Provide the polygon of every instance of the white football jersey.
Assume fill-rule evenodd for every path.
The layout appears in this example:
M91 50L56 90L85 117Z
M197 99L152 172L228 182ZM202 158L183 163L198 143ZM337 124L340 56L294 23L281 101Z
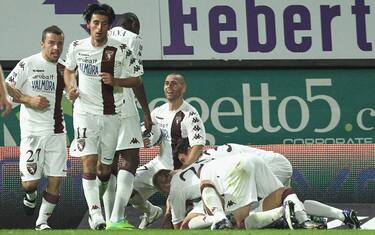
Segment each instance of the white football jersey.
M183 170L179 170L172 178L171 182L170 187L169 201L171 206L172 219L172 223L175 224L182 222L186 215L186 202L190 201L194 203L198 203L201 199L200 184L199 173L203 166L214 158L206 158L203 160L199 160L197 161L187 168Z
M126 79L128 77L137 77L143 74L143 67L141 61L133 56L132 52L128 46L110 38L104 46L100 47L93 47L91 41L91 37L84 39L75 41L71 43L67 54L66 68L72 71L78 68L78 86L79 96L75 102L74 107L74 111L99 115L114 114L119 113L123 105L123 87L114 87L104 84L98 74L101 72L107 72L112 74L116 78Z
M63 60L59 60L58 63L52 63L43 58L42 53L36 54L21 60L11 72L6 79L6 82L18 89L24 94L30 96L43 96L48 99L50 106L43 110L36 110L21 103L20 112L20 121L21 137L32 136L41 136L59 133L65 133L65 126L61 104L62 96L65 85L63 76L64 70Z
M173 152L179 140L183 138L188 138L189 140L190 146L201 145L205 145L206 137L205 129L202 121L198 113L195 108L185 101L177 110L170 111L167 103L154 109L151 113L152 122L158 125L161 131L161 138L160 151L157 157L168 169L179 169L183 164L178 160L177 156L173 156Z
M118 26L113 28L108 32L108 36L122 43L127 45L133 52L133 56L141 60L142 58L142 52L143 48L142 41L141 37L134 33L123 28ZM123 88L124 96L124 105L121 111L121 116L128 117L138 115L137 108L135 102L135 98L133 90L130 88Z

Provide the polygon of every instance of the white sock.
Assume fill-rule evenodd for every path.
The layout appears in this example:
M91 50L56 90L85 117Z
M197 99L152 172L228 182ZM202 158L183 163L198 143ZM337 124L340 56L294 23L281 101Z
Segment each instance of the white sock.
M202 191L202 199L205 205L211 212L215 218L215 222L219 221L225 218L226 218L219 195L216 192L214 188L210 187L205 187Z
M309 220L305 211L304 205L303 204L299 199L295 193L291 194L290 194L283 200L286 201L292 201L294 204L294 208L296 219L299 222L297 223L302 223L308 220Z
M250 212L248 217L245 218L245 228L247 229L262 228L281 218L283 215L284 210L283 207L279 207L267 211L257 212Z
M91 180L88 180L83 178L82 180L82 184L84 192L90 215L97 213L103 214L102 213L99 196L99 189L97 183L95 179Z
M304 206L307 213L311 215L319 216L337 219L344 221L345 219L345 217L342 210L313 200L305 200L304 202Z
M110 220L111 213L112 213L115 200L117 183L117 177L114 175L112 173L108 182L107 188L102 198L103 202L104 209L105 213L105 220L108 221Z
M42 203L39 211L39 215L36 222L36 225L44 224L48 224L47 221L48 219L51 215L56 205L56 204L51 203L47 201L43 198L42 199Z
M135 208L139 210L148 215L150 214L151 210L151 209L154 205L149 201L148 200L144 200L137 192L130 200L130 202L133 206Z
M189 229L201 229L210 227L214 222L214 218L213 216L205 215L198 215L190 220L188 224Z
M125 209L128 203L133 190L134 175L131 173L125 170L121 170L118 172L117 181L117 187L115 200L112 213L110 219L110 221L115 222L117 222L124 219Z

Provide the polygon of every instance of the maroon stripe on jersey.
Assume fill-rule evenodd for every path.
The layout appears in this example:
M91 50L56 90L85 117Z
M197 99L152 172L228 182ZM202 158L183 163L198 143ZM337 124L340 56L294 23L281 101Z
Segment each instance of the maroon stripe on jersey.
M113 92L113 87L109 85L105 84L101 81L102 94L103 102L103 114L115 114L115 104ZM115 57L117 49L114 47L108 46L103 49L103 52L101 66L101 72L106 72L111 74L114 75L114 71Z
M63 120L63 113L61 105L63 92L65 86L64 81L64 75L63 77L65 66L59 63L58 62L56 67L57 71L57 82L55 96L54 118L55 123L54 124L54 133L63 133L64 131Z
M185 115L182 111L178 111L180 112L177 112L172 122L171 129L171 141L172 153L176 152L174 151L176 147L179 140L182 139L181 127L181 123L185 116ZM178 155L173 155L173 159L174 169L178 169L181 168L182 164L179 160L178 157Z

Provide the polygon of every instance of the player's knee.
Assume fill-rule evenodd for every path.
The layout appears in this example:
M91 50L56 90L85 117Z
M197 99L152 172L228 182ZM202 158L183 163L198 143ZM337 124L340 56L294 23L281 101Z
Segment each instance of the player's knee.
M288 187L283 187L285 188L281 188L283 189L281 197L281 202L283 202L288 195L294 194L294 190L292 188Z
M37 190L38 186L38 182L40 181L26 181L22 182L22 187L25 192L32 192L36 190Z
M96 173L97 167L97 158L92 156L82 157L83 171L85 173Z
M121 170L125 170L130 172L133 174L135 174L136 170L138 167L140 162L139 157L139 156L137 153L137 151L125 151L125 154L121 154L122 158L122 161L120 161L119 166L119 167Z

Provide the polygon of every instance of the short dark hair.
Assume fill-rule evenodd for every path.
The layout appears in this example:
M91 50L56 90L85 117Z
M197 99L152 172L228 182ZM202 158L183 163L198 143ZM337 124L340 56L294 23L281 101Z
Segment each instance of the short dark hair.
M115 19L115 13L112 7L106 4L89 4L83 13L84 18L87 24L88 23L92 20L91 19L93 14L97 14L107 16L108 18L109 24L111 25Z
M155 187L158 188L159 188L158 179L161 176L165 176L170 174L171 170L163 169L160 170L154 174L153 179L152 177L152 182Z
M46 37L47 32L48 33L52 33L58 35L64 35L63 31L57 26L55 25L51 25L53 26L50 26L44 29L42 33L42 42L44 42Z
M125 13L120 16L119 25L123 28L132 32L136 34L139 34L140 27L140 23L138 18L137 15L131 12L126 12L128 13Z
M173 150L173 153L172 153L175 158L177 158L179 154L187 154L189 147L190 147L189 140L188 138L183 138L178 140L176 146Z

